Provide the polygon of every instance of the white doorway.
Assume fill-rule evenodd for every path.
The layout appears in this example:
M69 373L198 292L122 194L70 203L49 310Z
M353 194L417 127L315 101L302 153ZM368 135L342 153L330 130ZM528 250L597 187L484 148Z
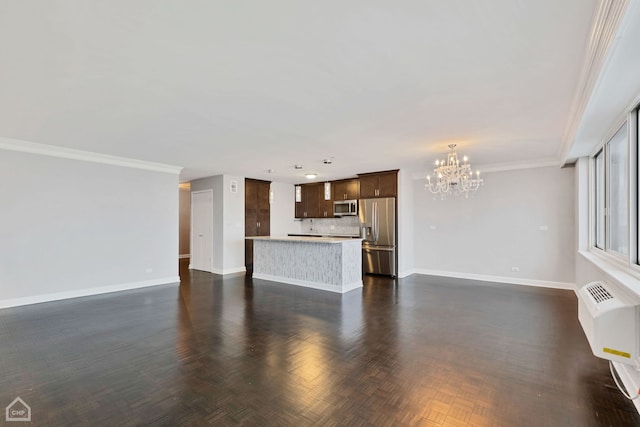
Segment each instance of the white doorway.
M199 191L191 192L191 258L190 269L212 272L213 268L213 190Z

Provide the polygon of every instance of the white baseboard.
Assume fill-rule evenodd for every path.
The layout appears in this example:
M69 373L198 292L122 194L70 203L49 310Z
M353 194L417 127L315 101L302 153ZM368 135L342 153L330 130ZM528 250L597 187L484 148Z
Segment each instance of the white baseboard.
M547 281L531 279L502 276L484 275L480 274L464 273L424 269L415 269L414 273L419 274L448 277L474 280L492 282L522 285L549 288L571 290L575 290L575 284L573 283Z
M190 264L188 268L194 270L207 272L220 275L225 275L239 273L243 273L247 272L245 267L240 267L228 269L220 269L212 268L212 270L211 271L207 270L195 269Z
M186 259L190 258L190 254L180 254L179 257L179 259Z
M212 273L216 274L223 275L238 273L242 273L246 272L246 268L243 266L244 267L240 267L228 269L213 269Z
M403 271L399 272L397 277L400 278L404 278L409 276L415 273L415 271L413 270L409 270L407 271Z
M142 288L166 284L175 283L179 284L181 278L177 277L168 277L144 281L90 288L80 289L68 291L51 293L33 296L11 299L0 300L0 309L48 302L89 296Z
M612 362L615 369L623 383L626 389L627 394L634 396L639 392L640 386L640 381L635 381L637 379L640 380L640 372L634 371L634 367L617 362ZM640 398L632 401L639 414L640 412ZM634 379L635 375L636 379Z
M349 284L341 286L301 280L259 273L254 273L252 278L289 284L297 286L305 287L339 293L345 293L363 287L362 280Z

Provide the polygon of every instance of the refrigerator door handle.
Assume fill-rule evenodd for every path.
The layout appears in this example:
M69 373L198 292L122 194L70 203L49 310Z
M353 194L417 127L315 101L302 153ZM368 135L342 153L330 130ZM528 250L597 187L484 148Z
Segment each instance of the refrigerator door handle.
M374 229L374 234L373 239L376 243L377 242L379 238L379 218L378 203L374 201L373 206L373 210L374 214L373 217L374 225L373 223Z
M371 222L372 226L371 233L371 239L374 243L376 239L375 236L375 226L376 222L375 209L375 203L374 201L371 205Z
M376 240L376 204L374 201L372 204L372 241L375 242Z
M367 252L374 251L378 251L391 252L395 251L395 247L387 247L369 246L363 246L363 248L362 249Z
M380 203L376 202L376 242L379 240L380 236L380 219L379 204Z

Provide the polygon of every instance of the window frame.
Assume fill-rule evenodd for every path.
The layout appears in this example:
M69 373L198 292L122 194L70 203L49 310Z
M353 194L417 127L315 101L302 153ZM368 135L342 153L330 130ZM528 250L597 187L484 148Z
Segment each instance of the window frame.
M630 269L629 271L640 278L640 209L639 204L640 192L640 141L638 131L640 127L640 104L636 103L634 107L618 120L602 143L595 148L589 157L590 162L589 173L589 200L589 247L590 251L620 265L621 264ZM611 249L610 242L611 235L610 228L610 199L611 195L610 188L610 143L622 127L626 128L627 168L626 174L627 194L627 254L622 254ZM597 247L597 229L598 225L597 204L597 174L596 159L598 155L603 155L604 189L604 248Z
M606 190L607 186L605 148L600 146L596 153L592 156L591 176L592 176L591 185L592 190L591 193L592 200L590 214L592 219L590 227L592 237L590 246L599 251L604 252L607 246L606 241ZM602 176L601 188L599 193L599 179L597 161L598 156L601 156L602 162L601 172ZM603 210L601 219L598 214L598 197L600 192L604 192L602 199ZM601 227L603 235L601 245L599 247L598 236Z

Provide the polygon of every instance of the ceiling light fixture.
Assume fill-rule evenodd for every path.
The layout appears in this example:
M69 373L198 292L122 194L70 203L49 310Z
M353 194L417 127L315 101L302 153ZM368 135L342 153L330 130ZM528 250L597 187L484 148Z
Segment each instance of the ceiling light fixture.
M468 159L465 155L461 165L454 150L457 144L448 144L450 151L447 156L447 160L436 160L433 173L435 178L432 183L431 176L427 176L427 182L424 189L428 189L434 194L440 194L441 199L445 199L447 195L452 195L456 196L463 195L467 198L469 193L477 190L483 183L483 179L480 178L480 172L476 171L474 176Z
M305 176L307 179L313 179L317 177L317 174L313 173L309 173L305 174Z

